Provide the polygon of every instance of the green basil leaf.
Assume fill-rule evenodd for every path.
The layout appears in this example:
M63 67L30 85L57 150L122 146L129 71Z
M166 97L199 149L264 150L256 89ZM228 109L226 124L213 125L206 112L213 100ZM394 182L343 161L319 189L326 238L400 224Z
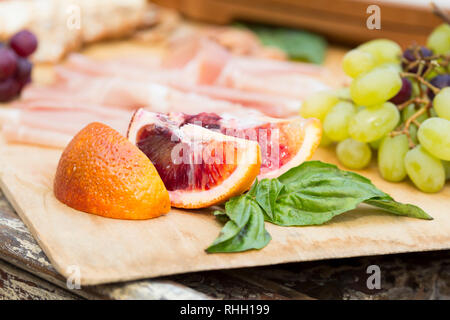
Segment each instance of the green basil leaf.
M382 198L378 199L376 198L374 199L366 200L365 203L382 209L396 215L405 216L409 217L429 220L433 220L433 218L420 208L414 205L410 204L406 204L400 203L388 198Z
M249 196L246 194L231 199L226 203L225 208L226 214L230 220L225 225L216 239L211 246L205 250L210 253L225 252L239 252L254 249L260 249L264 247L270 242L271 238L270 234L266 231L264 223L264 215L260 206Z
M266 220L279 225L288 226L295 226L316 225L325 223L337 215L356 208L358 204L366 200L376 197L384 197L386 194L377 189L368 179L353 173L339 170L336 166L323 163L319 161L309 161L304 163L297 167L293 168L278 178L279 181L284 187L279 194L275 203L275 210L272 218L266 216Z
M325 56L327 43L325 39L319 35L306 31L292 28L274 27L252 23L240 23L236 26L247 28L255 33L264 45L276 47L285 52L290 59L311 62L318 64L322 63Z
M342 171L335 166L317 161L310 161L293 168L278 178L279 183L284 186L279 190L277 198L270 207L271 215L265 214L266 221L283 226L295 226L320 225L330 220L335 216L356 208L361 202L365 202L381 208L398 215L405 215L418 218L429 219L428 215L414 206L397 203L388 195L378 189L366 178L352 172ZM267 211L267 204L260 199L267 198L265 189L261 187L255 190L255 198L261 207Z
M216 218L219 221L224 224L230 220L224 211L215 210L213 214Z
M219 236L207 250L207 252L237 252L262 248L270 242L271 237L265 229L264 220L282 226L296 226L319 225L328 221L335 216L355 208L359 204L363 202L397 215L429 220L433 218L415 205L398 203L392 197L376 188L369 179L352 172L342 171L335 166L317 161L309 161L291 169L277 179L265 179L255 182L248 193L231 199L225 205L225 211L216 211L214 215L226 223Z
M254 189L251 195L255 197L255 199L262 208L264 212L269 218L269 220L274 219L274 213L277 199L284 186L276 179L264 179L259 182Z

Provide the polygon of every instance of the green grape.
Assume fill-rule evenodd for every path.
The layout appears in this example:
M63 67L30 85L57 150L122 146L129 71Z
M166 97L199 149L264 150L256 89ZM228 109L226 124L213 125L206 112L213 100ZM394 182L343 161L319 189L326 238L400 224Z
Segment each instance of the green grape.
M417 134L418 139L421 145L431 154L437 158L449 161L450 159L450 121L445 119L433 117L426 120L421 124Z
M367 166L370 162L372 153L371 150L367 144L349 138L345 140L338 143L337 146L336 151L338 159L345 167L352 169L361 169Z
M371 53L374 57L377 65L384 63L400 63L402 53L402 49L398 44L393 41L386 39L375 39L377 40L372 40L365 43L359 46L358 49L365 52Z
M446 180L449 180L450 178L450 161L441 161L443 165L445 170Z
M446 87L440 90L440 91L435 97L433 101L433 105L434 109L439 117L449 120L450 120L450 87Z
M431 49L436 54L446 54L450 53L450 25L444 23L437 27L433 31L429 36L427 42L427 47Z
M418 111L415 106L414 104L411 104L402 110L402 121L405 122ZM420 124L421 123L428 118L428 114L425 112L416 118L416 122L417 120Z
M412 85L412 97L419 96L421 95L421 93L420 89L422 89L422 92L427 92L427 90L428 90L426 85L422 84L416 80L408 77Z
M404 163L404 159L406 154L409 150L408 139L406 135L398 135L394 137L390 137L389 135L383 139L379 148L378 155L378 164L381 175L385 180L395 182L402 181L407 175Z
M399 73L404 71L403 70L401 64L397 63L384 63L378 66L377 67L377 68L384 69L388 69Z
M326 116L323 123L323 128L326 135L332 140L337 141L341 141L348 138L348 124L350 120L354 115L356 113L354 105L351 102L341 101L334 106Z
M320 145L322 147L327 147L333 143L333 139L332 141L325 133L322 133L322 135Z
M411 123L409 127L409 134L411 138L411 140L415 143L413 144L418 144L419 142L417 136L418 128L415 124Z
M357 77L357 76L370 70L375 66L375 58L371 53L362 51L357 49L355 49L348 52L344 57L342 62L342 66L345 73L349 76L353 78Z
M438 116L434 108L433 108L429 109L430 118L431 117L438 117Z
M373 141L369 143L370 147L375 150L378 150L380 146L383 139L384 138L380 138L380 139Z
M429 81L435 77L442 74L449 73L450 70L445 67L446 66L435 65L433 69L425 75L425 79ZM424 89L425 92L427 90L427 86L423 84L422 83L422 86Z
M330 110L339 100L337 96L332 92L326 91L322 91L313 94L306 99L300 109L300 115L306 118L315 117L323 122L326 115Z
M356 115L350 120L348 129L350 137L361 142L371 142L380 139L396 127L400 119L400 115L396 106L389 101L378 106L364 109L356 113Z
M341 87L343 88L336 89L335 92L334 92L337 97L342 100L351 100L350 89L349 87Z
M350 87L351 96L357 105L371 106L380 104L394 97L402 87L402 81L399 75L399 73L390 68L382 67L381 68L377 67L353 80Z
M441 161L428 153L423 147L419 145L413 149L407 152L404 161L407 174L416 186L423 192L437 192L443 188L445 181L445 171Z

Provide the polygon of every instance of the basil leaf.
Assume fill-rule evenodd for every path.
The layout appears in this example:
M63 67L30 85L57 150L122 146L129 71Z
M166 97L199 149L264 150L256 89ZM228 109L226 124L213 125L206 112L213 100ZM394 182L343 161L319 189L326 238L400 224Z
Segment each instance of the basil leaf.
M378 207L393 214L397 215L429 220L433 220L434 219L420 208L416 206L411 204L407 204L399 203L389 198L388 199L384 198L378 199L372 199L365 201L365 203L374 206Z
M249 196L246 194L230 199L225 206L225 212L230 220L225 224L218 237L206 251L210 253L225 252L238 252L253 249L260 249L266 246L271 241L271 236L265 229L263 212L259 205Z
M259 205L263 208L264 212L269 218L269 220L274 219L274 213L277 199L284 186L276 179L264 179L253 187L252 188L252 194Z
M296 226L319 225L329 221L335 216L355 208L359 204L363 202L397 215L429 220L433 218L416 206L397 202L387 194L376 188L369 179L352 172L342 171L335 166L317 161L309 161L291 169L277 179L265 179L255 182L248 193L231 199L225 205L225 212L217 211L213 214L225 224L219 236L207 250L207 252L238 252L253 249L261 249L270 242L271 237L265 229L264 220L282 226Z
M318 64L322 63L324 59L327 45L326 40L319 35L306 31L292 28L274 27L252 23L240 23L235 26L247 28L254 32L262 43L267 46L277 47L287 54L290 59L311 62Z
M403 215L417 218L430 219L428 215L420 209L414 206L397 203L388 195L378 189L366 178L352 172L342 171L335 166L317 161L310 161L293 168L278 178L279 182L284 188L276 188L274 192L279 191L276 200L270 204L271 214L265 214L266 221L283 226L295 226L320 225L330 220L335 216L354 209L362 202L376 206L398 215ZM267 213L268 209L267 202L267 188L260 187L254 192L256 201Z

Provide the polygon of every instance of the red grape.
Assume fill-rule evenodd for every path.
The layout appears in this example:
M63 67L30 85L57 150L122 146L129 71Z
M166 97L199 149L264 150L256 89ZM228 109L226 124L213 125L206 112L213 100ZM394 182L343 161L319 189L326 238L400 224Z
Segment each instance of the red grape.
M416 58L412 49L406 49L403 54L403 58L410 62L416 61ZM420 47L419 51L419 55L422 57L429 57L433 55L432 51L425 47ZM415 73L419 70L417 66L407 71L410 72ZM403 62L402 65L403 69L405 69L407 64L408 63ZM424 70L423 69L422 74L426 71Z
M430 84L440 89L450 86L450 74L442 74L436 76L432 79L430 80ZM432 91L428 89L427 93L430 100L433 100L435 95Z
M19 88L19 94L23 88L29 83L31 83L32 79L31 80L31 75L26 78L21 80L18 80Z
M28 61L28 60L24 58L18 57L17 62L16 74L15 75L16 79L20 82L30 78L32 67L32 63Z
M403 103L407 101L411 98L412 90L412 85L409 79L405 78L402 78L402 86L399 92L392 98L389 101L393 103L398 105Z
M7 78L14 74L14 73L16 69L16 60L17 60L16 56L13 51L6 47L2 47L1 49L0 47L0 80L6 79Z
M27 30L22 30L11 37L10 42L10 46L18 55L23 57L27 57L35 51L37 47L37 39L34 34Z
M5 102L10 100L15 97L18 93L20 89L19 84L14 78L11 77L0 81L0 102Z

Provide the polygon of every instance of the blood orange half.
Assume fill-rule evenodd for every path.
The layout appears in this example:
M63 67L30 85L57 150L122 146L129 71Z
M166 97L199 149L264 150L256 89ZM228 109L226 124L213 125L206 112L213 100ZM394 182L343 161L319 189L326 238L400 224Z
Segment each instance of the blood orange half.
M137 145L137 132L156 119L163 119L176 127L180 127L186 124L192 124L227 135L258 142L261 148L262 160L260 171L258 178L275 178L312 157L320 142L322 132L319 119L306 119L299 117L284 119L278 119L263 116L257 113L239 117L228 114L201 113L196 115L189 115L182 113L156 114L140 109L135 114L130 124L128 136L131 141Z
M183 121L179 115L171 117L167 115L149 112L140 109L134 114L128 130L127 136L130 141L136 144L139 148L151 161L157 170L169 193L172 206L183 208L202 208L220 203L249 189L259 172L261 164L261 157L260 148L257 142L226 135Z

